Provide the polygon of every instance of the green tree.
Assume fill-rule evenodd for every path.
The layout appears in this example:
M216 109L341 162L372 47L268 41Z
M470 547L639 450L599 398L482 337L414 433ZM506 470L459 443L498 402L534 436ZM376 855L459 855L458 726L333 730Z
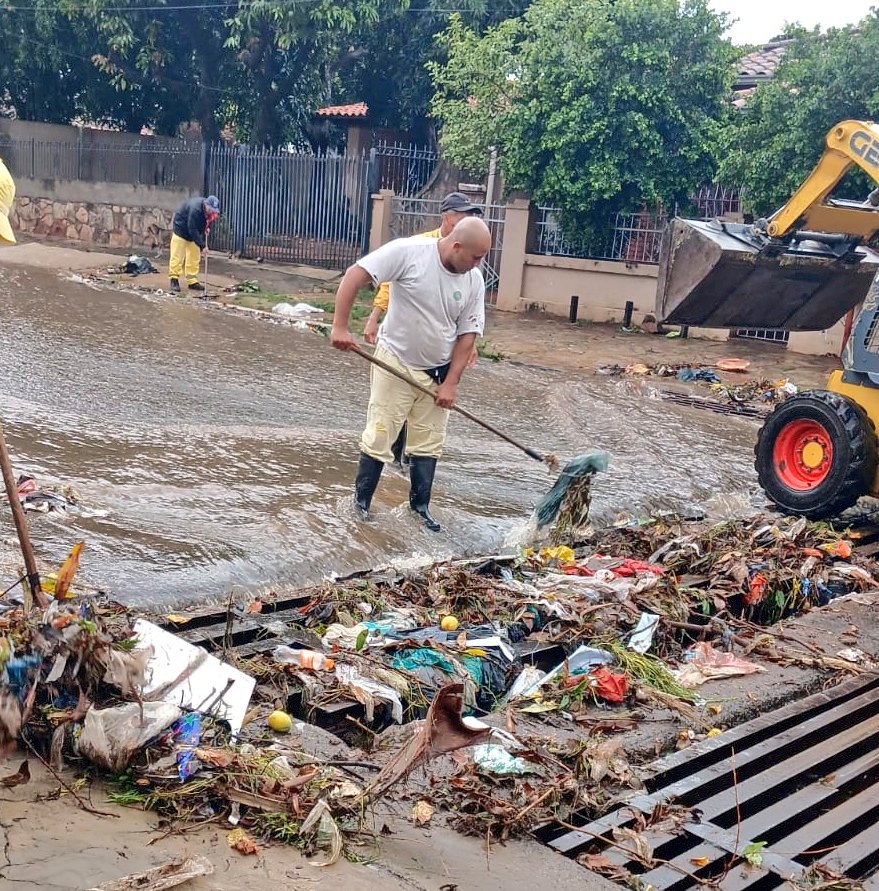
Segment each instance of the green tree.
M871 119L879 113L879 12L874 10L856 29L831 30L823 36L816 31L796 30L772 81L759 86L742 110L731 118L722 135L722 148L719 175L723 182L741 185L747 206L758 215L769 214L785 203L821 156L827 132L839 121L849 119ZM838 195L848 197L864 197L871 187L861 174L843 182Z
M331 89L333 101L364 101L369 105L371 119L380 125L413 130L418 140L425 141L429 138L428 112L434 89L426 63L444 61L444 49L435 38L450 25L449 0L419 0L418 4L407 3L403 8L384 13L378 23L360 29L352 40L350 49L339 61L337 78ZM459 20L479 34L508 18L521 15L530 4L530 0L456 0L453 6L459 11Z
M3 86L2 101L12 107L20 119L65 124L78 117L92 117L94 109L101 108L100 118L131 125L142 114L130 98L117 93L82 48L97 45L97 34L80 21L72 21L60 12L57 2L41 1L25 8L6 11L0 18L0 44L4 49L0 56L0 82Z
M249 130L252 143L277 143L286 138L301 138L306 124L315 106L326 99L339 62L349 50L351 38L359 31L377 26L383 14L390 14L408 6L409 0L319 0L307 3L290 0L242 0L235 15L229 20L230 36L225 45L235 52L241 70L234 96L238 106L237 120Z
M430 65L436 92L431 111L442 123L442 143L451 161L473 171L484 171L492 145L498 149L508 190L527 190L535 200L562 208L565 229L579 234L600 233L616 211L633 210L645 202L685 200L693 188L713 177L719 124L726 113L736 51L723 37L727 18L712 12L705 0L536 0L520 19L506 21L480 37L458 20L440 37L449 61Z
M221 125L232 122L239 136L257 144L300 140L313 107L326 96L327 76L347 47L351 34L377 20L382 12L395 11L408 4L408 0L232 0L207 4L200 0L175 0L146 4L139 0L54 0L70 21L98 36L88 47L94 64L117 91L134 95L158 132L173 133L181 122L196 119L206 140L217 139Z

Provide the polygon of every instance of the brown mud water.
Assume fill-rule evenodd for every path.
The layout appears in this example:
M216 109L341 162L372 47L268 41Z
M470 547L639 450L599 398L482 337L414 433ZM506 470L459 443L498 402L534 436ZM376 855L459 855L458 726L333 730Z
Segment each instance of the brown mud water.
M314 334L217 312L189 301L132 294L60 279L54 271L2 265L0 271L0 406L17 469L50 484L71 484L86 505L108 512L105 517L75 518L51 514L36 518L39 557L46 565L58 565L76 537L89 541L81 576L131 604L181 603L223 597L229 590L303 585L321 580L328 565L343 573L397 559L456 556L495 551L515 532L553 481L513 449L460 419L453 419L446 454L439 468L434 501L445 533L433 537L408 515L406 481L387 472L378 492L375 523L360 525L350 508L350 492L369 379L360 362L339 356ZM611 466L593 492L592 516L598 521L668 509L687 510L717 496L745 509L756 486L750 453L756 429L749 419L713 417L697 409L663 403L627 382L502 362L483 362L466 380L461 392L474 412L519 439L566 458L599 448L611 453Z

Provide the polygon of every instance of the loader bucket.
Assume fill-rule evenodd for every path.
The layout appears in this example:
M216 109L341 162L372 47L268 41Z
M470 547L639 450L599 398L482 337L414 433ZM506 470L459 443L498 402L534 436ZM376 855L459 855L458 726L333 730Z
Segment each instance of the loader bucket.
M857 248L863 256L860 263L845 263L834 257L829 248L817 242L804 242L796 249L772 258L761 253L760 244L745 224L705 222L675 218L664 232L661 250L657 296L657 319L669 323L710 328L764 328L797 331L823 330L831 327L864 298L879 268L879 254L868 248Z

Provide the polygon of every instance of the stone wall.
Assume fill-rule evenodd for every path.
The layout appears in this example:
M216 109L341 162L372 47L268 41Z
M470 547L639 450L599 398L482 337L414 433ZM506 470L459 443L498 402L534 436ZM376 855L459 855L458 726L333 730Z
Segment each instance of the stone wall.
M62 201L44 197L17 196L11 215L13 228L20 232L40 236L54 236L96 245L123 248L155 248L167 246L170 240L173 211L156 208L75 201Z

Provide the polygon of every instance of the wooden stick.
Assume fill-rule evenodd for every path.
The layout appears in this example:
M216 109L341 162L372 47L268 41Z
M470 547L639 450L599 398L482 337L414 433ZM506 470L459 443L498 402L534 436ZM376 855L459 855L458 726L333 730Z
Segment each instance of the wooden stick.
M29 537L27 523L22 505L19 497L3 429L0 423L0 466L20 546L26 569L25 598L24 606L26 615L32 610L34 601L42 608L46 606L47 602L42 592L40 579Z
M540 462L551 464L547 456L541 454L535 450L522 444L485 421L484 421L458 405L454 405L450 408L522 451L530 457ZM420 392L434 399L434 392L427 387L417 382L408 375L372 355L355 345L351 347L350 351L358 355L392 375L409 384Z
M22 741L28 749L42 764L55 779L63 789L72 795L82 809L89 813L99 816L119 818L119 814L101 811L94 808L87 804L74 788L68 784L52 766L39 752L26 737L22 736Z

